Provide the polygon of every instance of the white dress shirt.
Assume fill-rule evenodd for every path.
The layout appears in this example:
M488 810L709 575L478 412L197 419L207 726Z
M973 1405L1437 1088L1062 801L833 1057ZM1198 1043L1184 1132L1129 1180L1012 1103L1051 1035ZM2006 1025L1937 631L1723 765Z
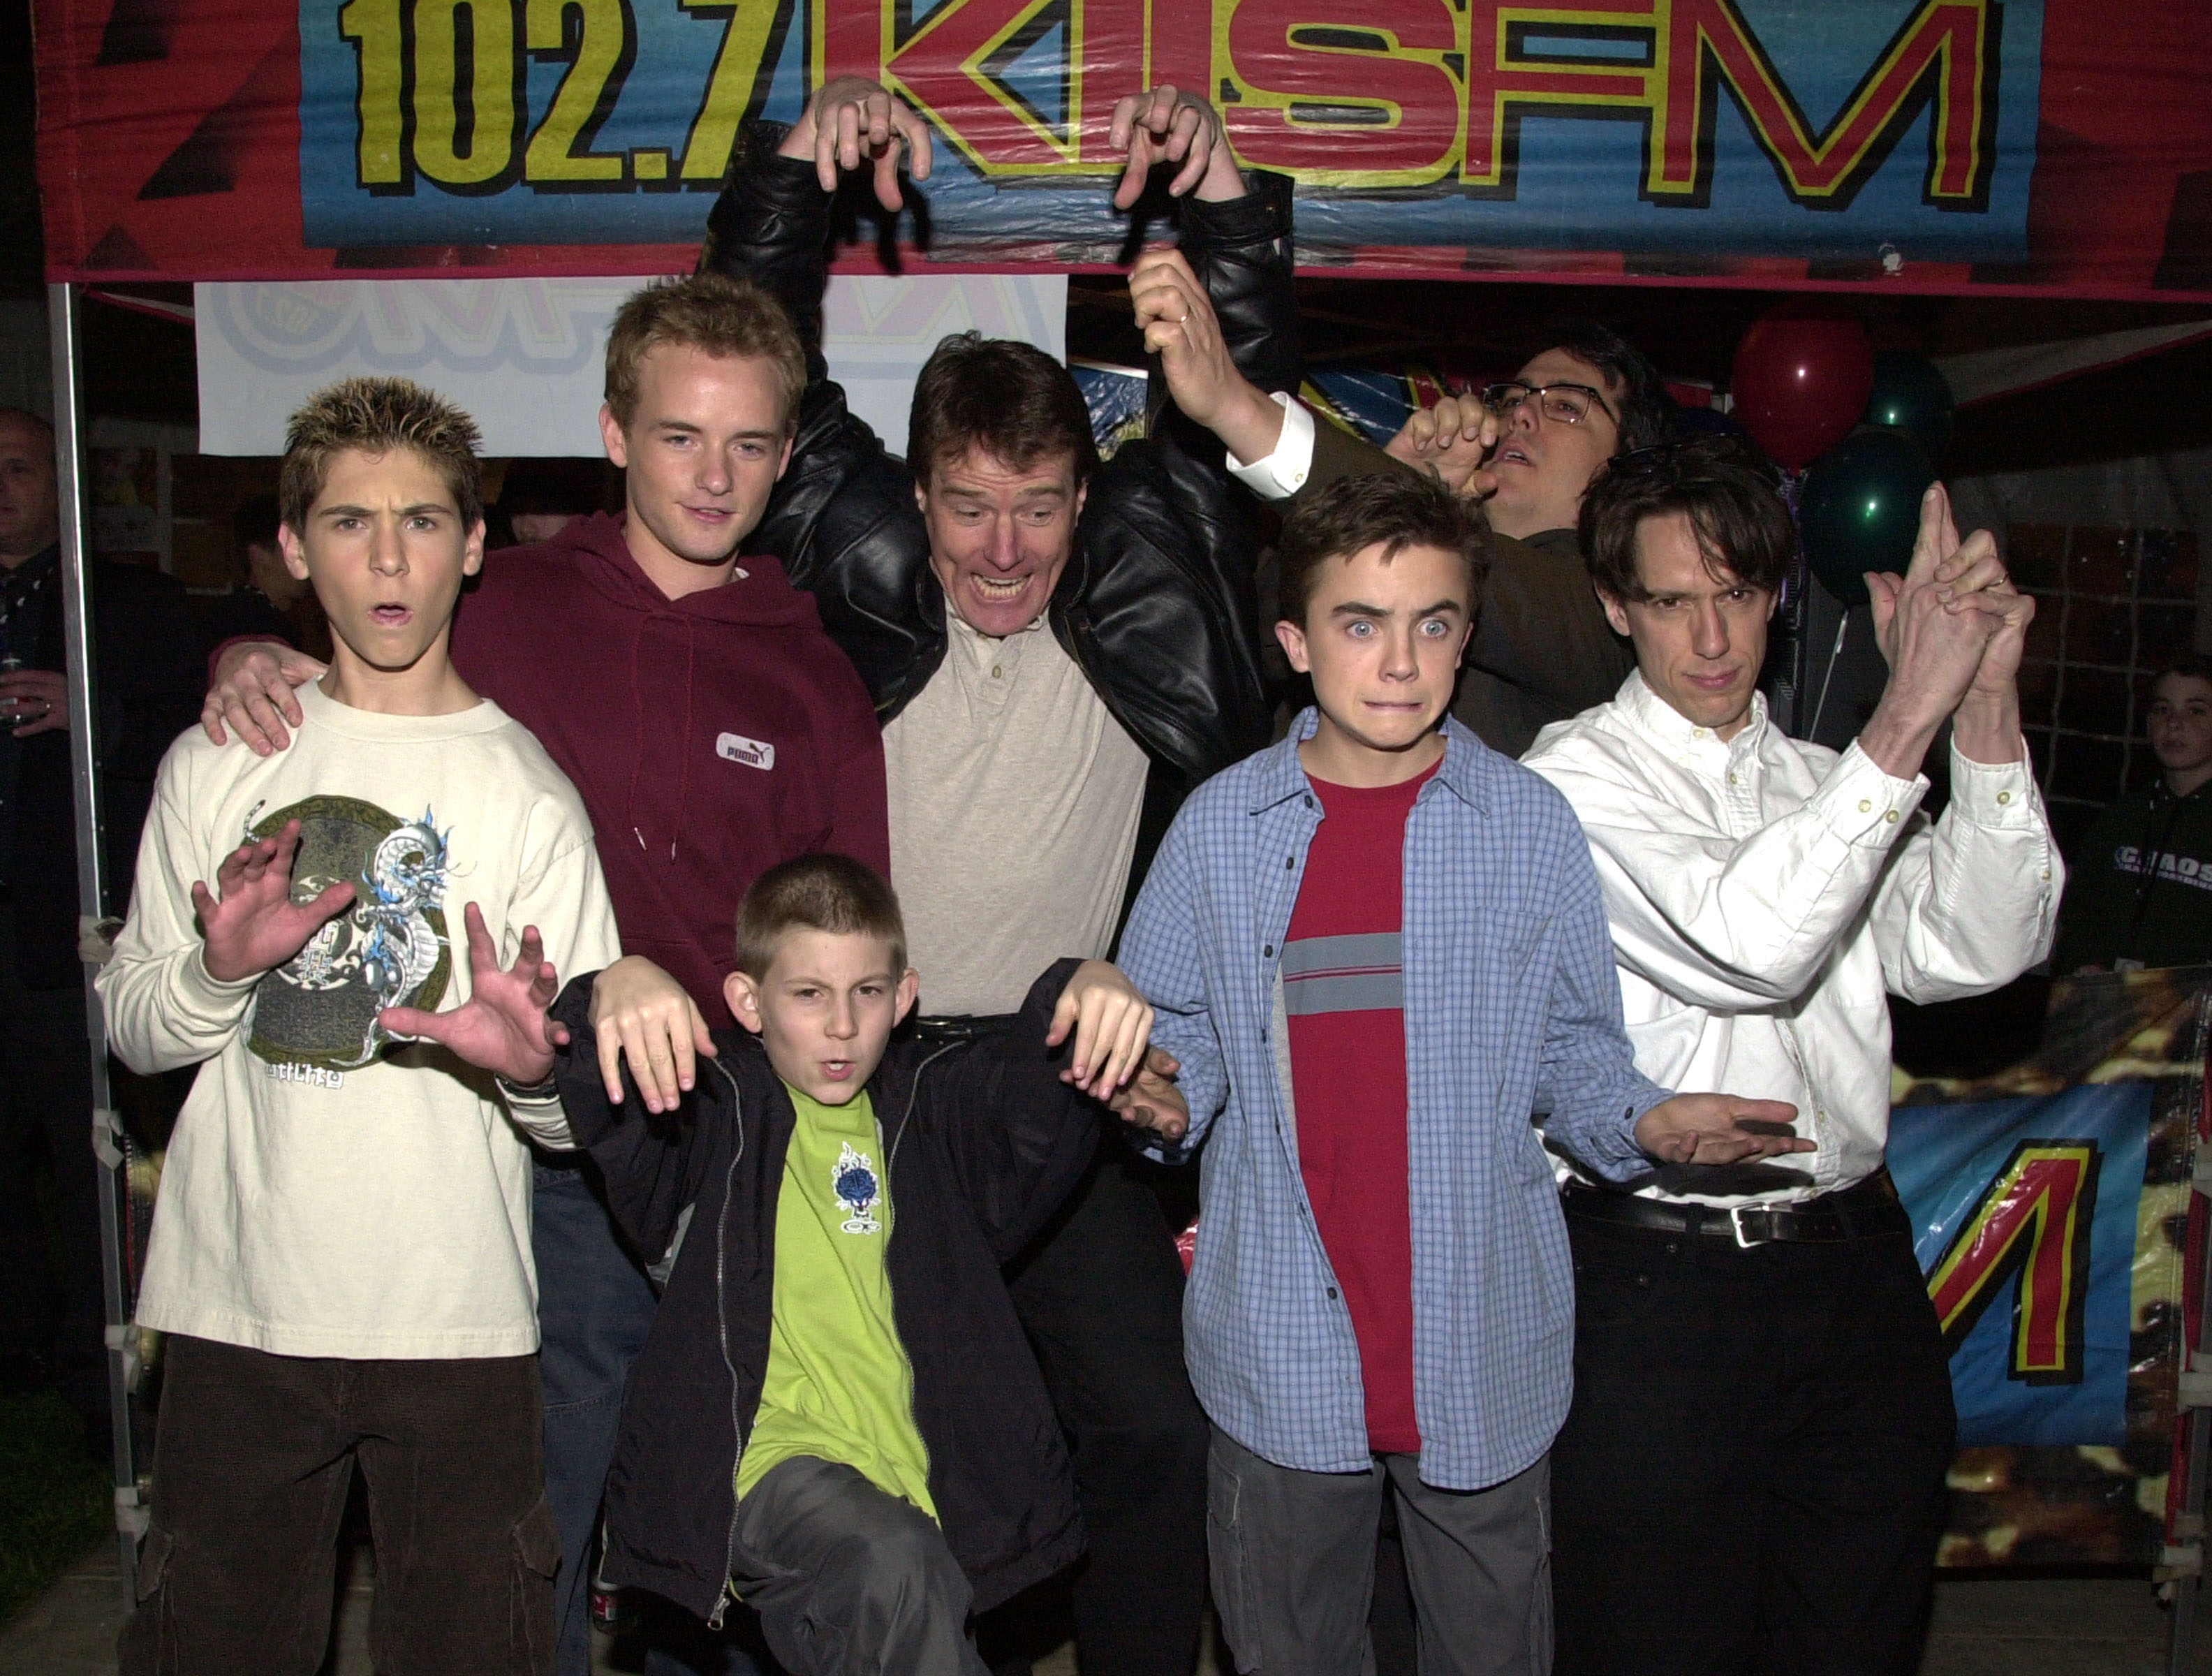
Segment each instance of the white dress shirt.
M2048 954L2064 873L2027 759L1993 767L1952 753L1952 802L1935 823L1917 812L1929 781L1892 779L1854 744L1841 754L1787 737L1769 725L1763 697L1729 742L1680 714L1632 672L1614 700L1543 731L1523 762L1566 795L1586 831L1605 893L1626 1020L1638 1070L1665 1087L1790 1102L1818 1151L1771 1161L1798 1182L1750 1193L1643 1192L1711 1203L1787 1202L1853 1186L1881 1165L1890 1113L1891 1041L1886 992L1923 1004L1989 992Z

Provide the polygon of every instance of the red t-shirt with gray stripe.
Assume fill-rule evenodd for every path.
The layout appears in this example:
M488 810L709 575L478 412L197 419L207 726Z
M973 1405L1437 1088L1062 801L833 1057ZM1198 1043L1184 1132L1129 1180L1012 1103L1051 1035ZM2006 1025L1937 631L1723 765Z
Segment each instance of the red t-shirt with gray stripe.
M1413 805L1434 768L1398 786L1356 789L1314 780L1324 817L1310 845L1280 967L1287 1017L1299 1164L1316 1223L1359 1345L1370 1446L1378 1454L1414 1454L1420 1446L1414 1399L1407 1120L1408 1097L1401 947L1405 829Z

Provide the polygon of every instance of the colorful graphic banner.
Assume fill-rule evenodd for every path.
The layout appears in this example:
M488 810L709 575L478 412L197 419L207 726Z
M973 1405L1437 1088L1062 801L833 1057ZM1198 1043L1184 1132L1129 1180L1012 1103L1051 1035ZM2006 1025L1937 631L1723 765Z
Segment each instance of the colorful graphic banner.
M1115 170L1105 128L1115 99L1164 81L1212 94L1240 158L1297 179L1301 255L1367 271L1882 285L1928 290L1994 284L2146 295L2212 295L2212 121L2200 96L2212 58L2193 0L2137 0L2123 49L2093 0L36 0L50 263L56 276L300 277L331 269L632 271L684 264L748 116L795 117L810 88L845 72L884 81L933 126L938 173L885 239L939 262L1111 263L1130 231L1106 201Z
M1952 1514L1942 1563L1958 1566L2158 1564L2169 1540L2178 1381L2184 1359L2185 1276L2205 1207L2191 1187L2203 1102L2208 1012L2212 1012L2212 968L2069 980L2057 985L2041 1048L2033 1060L1978 1083L1910 1082L1900 1090L1893 1111L1888 1164L1912 1218L1917 1251L1951 1354L1961 1447L1951 1473Z
M2127 1375L2131 1359L2130 1284L2153 1090L2142 1081L2070 1088L2055 1096L1964 1105L1907 1107L1894 1114L1891 1169L1915 1224L1916 1247L1950 1351L1960 1444L2116 1445L2125 1442Z

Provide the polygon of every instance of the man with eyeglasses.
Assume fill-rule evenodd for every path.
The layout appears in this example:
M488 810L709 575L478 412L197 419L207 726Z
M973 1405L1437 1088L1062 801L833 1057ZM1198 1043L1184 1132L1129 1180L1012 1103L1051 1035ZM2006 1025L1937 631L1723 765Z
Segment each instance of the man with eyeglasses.
M1179 407L1227 444L1234 473L1263 498L1300 504L1340 477L1411 469L1435 475L1457 491L1481 499L1495 537L1492 560L1453 713L1493 749L1517 757L1542 727L1611 698L1632 665L1590 590L1575 530L1583 490L1612 456L1659 442L1671 429L1672 403L1651 361L1619 335L1591 322L1559 322L1514 379L1415 413L1385 451L1326 422L1289 397L1270 398L1237 375L1224 356L1166 358L1167 383Z

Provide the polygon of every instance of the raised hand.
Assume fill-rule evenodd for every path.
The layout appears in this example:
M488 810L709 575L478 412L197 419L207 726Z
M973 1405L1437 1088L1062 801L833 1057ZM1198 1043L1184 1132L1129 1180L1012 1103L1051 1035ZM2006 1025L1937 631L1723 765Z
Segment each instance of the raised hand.
M203 881L194 881L191 893L204 937L203 962L210 975L221 982L235 982L259 975L293 957L324 924L354 902L354 884L343 882L328 886L308 902L294 902L291 895L291 874L301 825L293 819L274 837L246 842L225 859L216 875L219 896Z
M200 722L212 742L219 746L227 743L226 725L258 755L265 756L289 747L288 722L293 729L301 726L304 716L294 689L326 673L327 666L279 641L243 641L227 649L216 662L215 683L204 700Z
M383 1009L378 1022L394 1036L430 1041L447 1047L465 1061L523 1087L541 1083L550 1074L555 1049L568 1041L568 1030L548 1017L548 1009L559 991L556 969L545 958L537 927L526 926L514 965L503 969L478 906L471 901L464 909L471 977L471 998L459 1007L440 1012L404 1006Z
M718 1056L706 1022L688 993L664 969L641 956L627 956L609 966L594 981L589 1017L595 1033L604 1085L611 1102L618 1105L624 1100L619 1062L626 1058L648 1111L674 1110L684 1093L695 1086L696 1054Z
M1485 499L1496 491L1498 481L1486 465L1501 430L1498 419L1474 395L1444 396L1431 406L1416 409L1384 450L1392 457L1434 476L1455 494L1471 499Z
M1070 1068L1062 1072L1062 1080L1104 1102L1129 1081L1145 1056L1154 1015L1151 1006L1117 968L1103 961L1090 960L1080 963L1058 1000L1046 1039L1048 1047L1057 1047L1075 1032Z
M1241 464L1249 465L1273 452L1281 434L1284 410L1242 374L1231 356L1206 291L1179 251L1148 248L1139 258L1128 281L1133 310L1147 349L1159 355L1171 398L1189 418L1215 433Z
M1746 1099L1723 1093L1679 1094L1647 1111L1634 1126L1636 1141L1648 1155L1666 1163L1728 1164L1751 1159L1816 1150L1814 1142L1799 1138L1790 1126L1797 1108L1787 1102Z
M1868 574L1877 643L1890 666L1889 682L1859 741L1864 753L1894 778L1916 775L1936 731L1976 687L1993 643L2002 635L2008 642L1990 671L1985 702L1962 718L1961 750L1984 762L2018 760L2020 744L2013 682L2034 603L2014 589L1986 531L1960 541L1940 483L1924 495L1915 547L1906 574Z
M917 181L927 179L932 167L932 140L927 124L911 107L877 83L859 76L840 76L817 89L778 150L781 156L813 159L823 191L835 192L842 172L858 171L866 161L872 168L875 195L884 209L896 211L904 197L898 178L900 158L903 153L908 174Z
M1148 1129L1169 1141L1179 1141L1188 1132L1189 1114L1187 1100L1173 1079L1180 1067L1178 1061L1156 1045L1148 1048L1136 1076L1107 1102L1110 1109L1133 1126Z
M1170 195L1180 197L1205 184L1200 197L1222 199L1241 196L1245 189L1213 107L1204 100L1164 83L1139 94L1121 97L1114 106L1109 126L1109 149L1127 155L1127 161L1112 201L1117 209L1127 210L1141 197L1152 168L1161 162L1181 163L1169 185Z

